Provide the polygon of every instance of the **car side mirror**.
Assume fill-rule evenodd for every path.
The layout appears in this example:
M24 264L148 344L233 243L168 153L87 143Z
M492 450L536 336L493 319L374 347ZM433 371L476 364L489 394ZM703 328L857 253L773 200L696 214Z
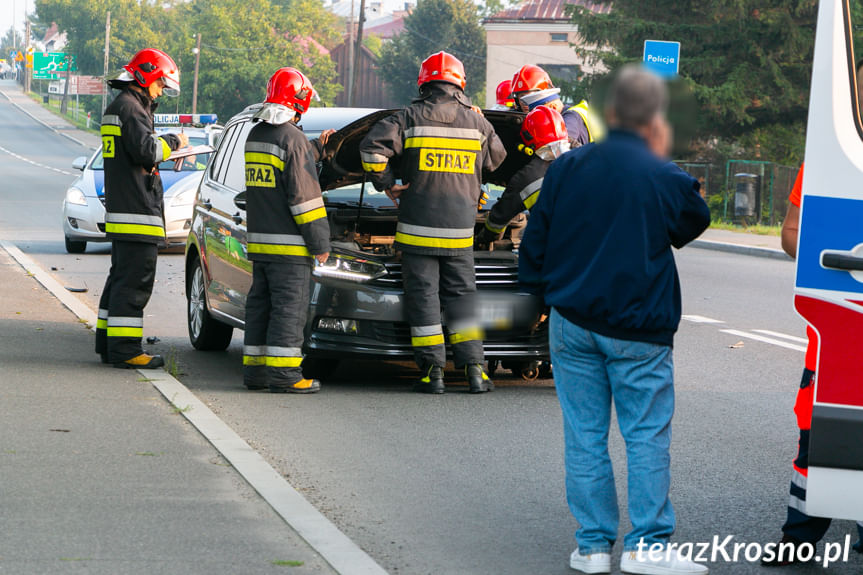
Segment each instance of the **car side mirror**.
M73 160L72 165L73 168L82 171L84 170L88 159L86 156L79 156Z
M233 201L236 207L242 210L246 211L246 192L244 191L239 193L235 196Z

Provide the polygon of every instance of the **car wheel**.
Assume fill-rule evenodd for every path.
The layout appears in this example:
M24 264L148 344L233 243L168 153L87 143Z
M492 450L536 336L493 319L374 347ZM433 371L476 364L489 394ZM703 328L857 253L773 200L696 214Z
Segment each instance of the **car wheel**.
M233 327L212 318L207 307L203 271L199 258L194 258L191 262L191 268L187 278L188 283L187 294L187 324L190 341L195 349L219 351L226 349L231 343Z
M339 360L333 359L322 359L304 358L302 365L303 377L309 379L315 379L322 380L331 378L339 364Z
M65 239L65 248L67 253L76 254L84 253L86 249L87 243L86 241L80 241L72 240L67 236Z

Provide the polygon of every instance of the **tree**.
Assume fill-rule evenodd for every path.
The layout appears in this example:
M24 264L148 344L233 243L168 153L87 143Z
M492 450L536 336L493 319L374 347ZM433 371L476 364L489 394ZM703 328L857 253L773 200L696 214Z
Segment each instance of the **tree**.
M394 97L400 102L406 104L417 95L416 81L421 62L429 55L442 50L453 54L464 63L467 83L466 91L475 101L483 101L485 88L486 49L484 29L480 25L480 8L470 0L423 0L405 20L405 30L384 45L381 51L380 70L381 78L391 86Z
M12 27L10 27L0 42L0 58L6 58L13 48L23 49L24 44L23 35Z
M701 110L696 136L703 140L716 137L739 141L748 146L758 146L775 160L790 162L800 160L807 111L817 9L817 0L717 0L710 2L694 0L615 0L610 14L599 14L579 6L573 7L572 17L585 43L577 52L614 70L624 63L641 60L644 39L681 41L680 74L691 88ZM610 0L597 0L602 5Z

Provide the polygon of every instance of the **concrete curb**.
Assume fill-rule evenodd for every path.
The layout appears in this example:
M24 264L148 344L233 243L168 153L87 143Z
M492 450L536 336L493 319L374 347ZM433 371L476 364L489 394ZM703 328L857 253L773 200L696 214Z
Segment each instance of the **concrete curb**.
M150 382L211 444L284 520L292 528L328 563L341 575L388 575L387 571L342 532L295 489L259 454L183 384L163 370L138 370L139 374ZM96 314L13 244L0 239L0 246L18 263L82 321L87 322L91 330L95 330Z
M13 100L4 90L0 89L0 93L13 105L32 119L54 132L88 149L93 147L74 137L59 130L35 116L28 111ZM63 121L67 121L64 118Z
M740 254L789 261L794 260L783 251L770 248L737 244L707 240L696 239L689 244L690 247Z

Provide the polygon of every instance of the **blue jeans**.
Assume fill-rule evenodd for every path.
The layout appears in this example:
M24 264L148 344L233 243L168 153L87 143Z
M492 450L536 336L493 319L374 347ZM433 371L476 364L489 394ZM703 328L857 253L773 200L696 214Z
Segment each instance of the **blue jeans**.
M563 415L565 441L566 492L570 510L581 526L575 534L580 554L609 552L617 538L619 517L617 496L612 466L607 447L613 399L621 433L626 443L628 470L628 510L633 529L624 538L624 551L635 551L640 540L646 544L667 542L675 527L675 514L669 498L671 422L674 406L672 350L670 346L605 337L570 322L553 309L550 318L550 344L555 383Z

